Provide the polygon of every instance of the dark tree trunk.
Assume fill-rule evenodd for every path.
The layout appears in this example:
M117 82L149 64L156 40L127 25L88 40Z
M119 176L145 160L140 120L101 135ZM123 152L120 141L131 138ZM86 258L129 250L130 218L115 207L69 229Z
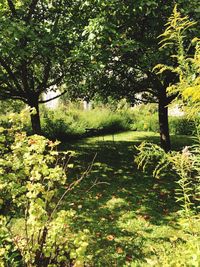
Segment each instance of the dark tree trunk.
M171 150L171 145L169 131L168 113L167 101L166 90L167 89L163 89L159 96L159 104L158 111L159 121L159 125L160 137L161 147L167 152Z
M33 100L29 101L29 105L31 108L35 108L36 114L35 112L30 114L31 118L31 121L33 133L36 134L41 135L41 125L40 121L39 106L38 100L37 98L35 99L31 99Z

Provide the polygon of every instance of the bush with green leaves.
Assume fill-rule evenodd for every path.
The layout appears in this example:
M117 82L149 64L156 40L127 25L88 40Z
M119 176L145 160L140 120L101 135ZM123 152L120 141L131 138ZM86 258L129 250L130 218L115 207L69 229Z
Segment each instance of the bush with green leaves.
M102 133L112 133L116 132L123 131L130 129L130 125L131 115L128 114L128 112L124 112L118 111L114 112L108 108L96 108L92 110L85 112L82 113L82 120L85 121L87 129L88 128L100 128Z
M159 125L158 124L158 116L154 105L142 105L137 107L132 110L130 108L126 109L117 109L115 112L107 107L99 107L85 111L70 104L70 108L60 107L58 109L52 110L42 109L41 116L43 134L50 139L69 140L84 137L86 132L86 128L92 128L99 129L95 134L107 134L130 130L158 132ZM171 134L184 135L194 135L196 132L196 121L189 119L184 116L179 117L169 117L169 125ZM30 126L27 123L25 129L28 133L31 133Z
M149 131L158 132L159 128L158 122L157 107L155 104L141 104L139 105L134 107L132 111L134 118L134 119L131 126L133 130L144 131Z
M158 132L159 130L157 108L155 104L142 104L138 106L136 106L133 110L133 114L134 118L133 122L132 127L133 130L144 131L149 131ZM196 118L189 118L186 116L169 116L169 124L170 134L181 135L194 135L196 132L196 126L199 121L198 115L194 117Z
M25 104L22 102L18 100L0 100L0 117L3 117L6 113L19 112L25 107Z
M84 122L80 120L80 116L78 112L75 110L73 114L72 111L68 111L63 108L56 110L44 110L42 114L42 128L44 135L48 137L50 139L54 139L63 140L77 138L84 134L85 130Z
M8 129L1 127L0 150L1 157L0 162L0 205L2 213L0 220L0 266L23 266L32 267L47 266L51 267L56 266L83 266L87 258L85 254L88 244L89 233L87 229L79 232L72 231L71 222L75 219L76 213L69 208L64 210L62 207L62 201L64 197L78 182L78 181L68 185L66 172L68 165L68 161L71 154L67 152L65 153L59 153L56 148L58 142L54 142L50 141L44 137L36 135L28 136L22 131L23 123L27 117L27 112L22 112L21 115L12 115L11 118L12 127Z
M171 250L163 250L158 257L157 266L199 266L200 258L200 237L199 233L200 227L200 217L199 213L200 209L200 141L195 145L190 147L186 147L181 151L177 152L173 151L167 153L157 145L145 142L142 143L137 147L138 153L135 159L136 164L144 171L151 172L156 179L163 179L168 180L169 183L175 183L175 198L180 207L178 213L178 223L182 230L181 240L185 243L184 256L182 253L182 246L181 242L172 247ZM175 236L175 241L181 237Z
M178 116L176 117L169 117L169 124L170 132L171 134L180 135L195 135L197 132L197 125L199 121L199 118L188 118L185 116Z
M184 255L182 255L182 243L177 242L176 246L172 247L171 250L163 250L156 261L158 266L199 266L200 258L200 237L199 233L200 227L200 218L199 214L200 208L200 142L196 145L189 147L185 147L182 151L176 152L169 152L167 153L157 145L145 142L143 142L137 147L138 153L135 161L139 168L141 168L145 171L151 172L156 179L167 179L169 183L175 183L175 198L180 207L178 213L178 223L182 230L181 240L185 243L185 248ZM175 236L175 241L181 237Z

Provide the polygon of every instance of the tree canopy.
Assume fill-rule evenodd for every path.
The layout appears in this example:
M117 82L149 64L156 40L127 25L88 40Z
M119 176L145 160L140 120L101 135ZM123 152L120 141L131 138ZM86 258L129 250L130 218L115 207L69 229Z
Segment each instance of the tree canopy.
M32 122L33 130L38 133L40 132L39 111L38 104L43 103L42 94L50 90L55 90L64 83L70 86L69 80L72 81L73 74L77 68L77 62L74 58L73 50L77 42L80 42L81 31L87 21L84 15L85 7L83 1L74 1L60 0L52 1L30 0L22 1L9 0L0 2L0 99L19 99L37 110L37 114L32 114Z
M63 94L67 90L71 96L76 97L91 98L97 93L104 97L113 96L118 99L125 97L134 102L136 98L136 93L141 93L147 101L158 102L161 143L166 150L170 149L167 106L176 96L176 93L169 96L166 91L169 84L177 81L177 75L169 71L158 77L152 68L159 63L170 64L174 65L174 59L170 58L170 49L159 49L159 41L158 37L163 31L174 5L173 1L150 0L126 1L113 0L109 1L101 0L74 1L62 0L50 1L34 0L20 1L8 0L1 1L0 18L0 31L1 35L0 54L0 80L1 84L0 99L20 99L37 110L37 115L32 114L32 125L36 132L40 132L39 113L38 103L43 103L42 94L49 90L53 90L62 85ZM199 4L197 0L190 1L178 0L178 6L182 13L190 16L192 21L200 18ZM187 32L197 31L198 26Z
M176 97L176 93L168 95L166 90L170 83L175 83L178 78L176 74L169 71L158 77L152 68L159 63L174 64L174 60L170 56L170 49L160 49L159 41L158 37L163 31L174 6L173 1L142 1L119 1L115 0L111 1L97 1L97 15L92 18L88 26L85 30L87 51L90 51L91 64L102 67L92 72L92 84L90 75L88 85L96 91L100 92L104 97L112 95L117 98L127 97L133 103L136 98L136 93L141 93L146 100L158 103L160 132L162 145L166 150L170 150L170 143L168 123L168 116L167 105ZM192 21L197 20L200 16L198 0L192 1L178 1L180 10L185 14L189 14ZM196 27L189 32L188 37L194 31L198 32ZM93 3L92 0L87 2Z

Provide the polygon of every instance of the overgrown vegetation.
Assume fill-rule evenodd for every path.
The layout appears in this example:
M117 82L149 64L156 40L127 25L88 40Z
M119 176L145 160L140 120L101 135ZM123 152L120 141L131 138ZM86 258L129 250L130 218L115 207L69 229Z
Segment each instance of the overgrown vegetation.
M166 25L166 30L160 35L162 47L158 50L157 34L163 28L162 24L170 8L170 3L160 5L156 0L121 3L117 1L72 1L67 4L63 1L8 0L0 2L0 31L2 35L0 49L0 99L9 101L1 102L0 113L0 267L40 267L149 266L168 267L191 266L198 267L200 262L200 137L199 121L200 101L200 38L194 38L190 43L186 38L186 31L192 27L192 33L196 24L193 17L182 17L176 5ZM39 113L39 104L46 101L42 93L50 90L57 91L59 86L61 95L68 91L59 106L54 109L42 108ZM184 116L169 118L174 151L169 151L171 147L168 125L168 108L172 101L184 111ZM140 92L144 102L155 101L158 105L144 103L133 108L129 103L136 103L135 95ZM80 106L80 99L93 100L93 108L86 110ZM188 1L181 1L188 13L192 10ZM17 103L16 98L33 107L23 111L24 104ZM83 137L87 138L74 142L69 141ZM161 147L157 143L160 135ZM70 103L69 98L78 100ZM163 63L152 68L159 61ZM196 133L196 139L191 137Z
M110 108L102 107L98 107L91 110L84 111L74 107L76 106L71 105L70 109L64 106L60 109L52 111L46 110L42 117L42 121L44 132L48 137L53 138L57 138L63 140L69 139L69 137L74 138L85 136L92 134L103 134L114 133L131 129L131 124L133 117L130 110L113 112ZM86 129L96 129L96 132L86 132Z
M173 262L178 265L198 266L200 261L199 245L200 237L198 232L196 226L200 225L200 218L199 214L200 208L200 146L199 131L197 126L197 135L196 145L192 146L186 146L182 151L166 153L163 149L156 145L149 143L143 143L137 148L139 152L135 160L139 168L142 167L143 171L147 170L151 171L156 179L172 179L176 181L177 185L175 188L175 197L180 206L179 215L179 224L189 236L187 253L189 258L182 260L179 257ZM182 17L175 6L172 16L169 19L165 32L161 35L163 44L162 47L174 45L177 54L172 56L172 57L176 59L177 66L173 67L160 64L154 69L159 69L158 73L162 73L167 70L177 73L179 77L179 82L170 86L167 91L172 94L176 93L184 106L186 100L188 105L186 109L188 117L193 118L193 119L198 127L199 123L195 119L194 114L199 111L199 54L199 38L192 39L196 43L194 57L188 57L184 46L185 30L194 25L194 22L190 21L188 17Z
M61 140L65 141L70 139L79 138L87 136L107 134L131 130L136 131L151 131L156 133L159 132L159 128L157 110L154 104L144 105L145 104L136 106L132 110L129 105L127 109L122 108L113 110L113 107L108 105L91 109L85 111L74 105L70 105L70 108L64 106L55 110L46 110L41 114L42 120L41 118L44 133L48 138ZM200 119L187 118L186 116L170 116L169 119L170 134L187 135L194 135L196 132L196 125ZM96 129L96 132L87 132L86 129Z
M69 165L68 163L72 152L59 153L55 148L59 143L50 141L41 136L36 135L28 136L22 130L22 124L26 119L28 111L20 114L22 115L14 115L10 118L12 127L8 128L0 128L1 136L0 151L1 155L0 168L0 206L1 210L0 225L0 266L81 266L87 261L85 254L86 249L88 245L88 230L74 232L71 226L72 222L75 218L75 211L69 208L65 209L60 208L65 195L74 188L78 181L74 181L70 185L67 181L66 171Z
M65 141L74 139L78 139L89 136L99 135L103 135L126 131L130 130L137 131L159 132L157 109L154 104L139 105L132 108L128 105L125 107L119 103L115 108L111 104L103 105L98 105L90 110L83 110L80 106L75 103L71 103L67 105L60 105L58 108L54 109L45 108L41 109L41 122L43 130L43 133L48 139ZM169 119L170 133L180 135L194 135L196 132L196 126L199 120L198 116L195 119L184 116L170 116ZM8 111L8 114L20 110L21 106L14 106L13 108L9 101L8 103L4 103L3 109ZM0 122L2 126L9 126L8 116L4 116L3 111L0 117ZM32 131L29 121L27 120L24 128L30 135ZM95 131L90 131L86 129L95 129Z

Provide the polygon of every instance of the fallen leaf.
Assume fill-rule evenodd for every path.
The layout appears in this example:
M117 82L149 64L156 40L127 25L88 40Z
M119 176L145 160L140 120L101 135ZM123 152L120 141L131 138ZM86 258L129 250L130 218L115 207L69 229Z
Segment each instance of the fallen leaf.
M113 235L109 235L105 238L108 238L106 239L110 241L114 240L115 237Z
M117 252L118 254L122 254L123 253L123 249L121 247L117 247Z

